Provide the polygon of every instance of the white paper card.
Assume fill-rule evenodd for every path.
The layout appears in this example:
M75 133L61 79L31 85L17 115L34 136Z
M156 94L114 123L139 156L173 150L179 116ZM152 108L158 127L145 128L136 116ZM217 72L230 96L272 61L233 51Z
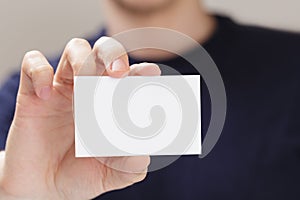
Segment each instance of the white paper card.
M184 76L158 76L154 77L136 76L132 76L120 79L108 77L92 76L76 76L74 84L74 107L75 129L75 141L76 157L96 157L119 156L150 155L184 155L201 154L200 85L200 76L196 75L188 75Z

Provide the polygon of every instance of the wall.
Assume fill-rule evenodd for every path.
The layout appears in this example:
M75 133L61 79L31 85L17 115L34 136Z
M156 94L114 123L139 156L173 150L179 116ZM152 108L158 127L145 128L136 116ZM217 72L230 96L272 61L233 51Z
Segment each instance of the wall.
M87 1L77 0L28 0L24 1L10 0L0 0L0 83L4 80L8 73L18 69L22 58L25 52L33 49L37 49L41 51L49 57L57 55L61 51L68 40L74 37L86 37L100 29L102 22L100 0L91 0ZM210 10L215 12L224 13L233 17L239 21L245 23L255 24L296 31L300 31L300 0L284 0L286 1L269 0L205 0L205 4Z

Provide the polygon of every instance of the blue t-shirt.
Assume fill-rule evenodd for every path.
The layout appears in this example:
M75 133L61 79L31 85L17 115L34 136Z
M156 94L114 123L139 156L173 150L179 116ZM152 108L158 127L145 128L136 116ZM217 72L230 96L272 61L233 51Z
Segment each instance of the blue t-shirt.
M300 97L300 35L249 26L239 25L227 18L217 16L218 28L212 37L203 45L214 60L218 67L224 81L227 94L228 108L226 122L220 139L211 153L205 159L200 159L196 156L184 156L169 166L161 170L149 173L148 177L143 182L122 190L114 191L103 195L98 199L129 199L133 200L174 199L187 199L192 200L207 199L211 200L218 199L300 199L300 193ZM19 81L19 73L15 73L0 89L0 144L3 149L14 112L15 102ZM210 114L210 99L204 82L201 89L202 113L202 130L205 134L209 122ZM198 74L184 59L178 57L161 63L172 67L183 74ZM90 40L91 45L104 33L100 33ZM57 66L59 58L51 61L52 66Z

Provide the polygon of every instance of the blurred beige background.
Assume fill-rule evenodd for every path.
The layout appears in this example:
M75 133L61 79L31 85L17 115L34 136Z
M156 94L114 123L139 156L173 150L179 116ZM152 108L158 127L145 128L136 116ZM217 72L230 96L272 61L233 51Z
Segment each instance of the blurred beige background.
M4 81L5 77L14 70L18 70L22 58L25 52L33 49L37 49L43 52L48 58L57 55L61 51L68 40L74 37L86 37L100 30L102 23L100 0L90 0L86 1L80 0L28 0L24 1L16 0L0 0L0 83ZM239 22L264 26L300 32L300 0L207 0L203 0L208 8L213 12L222 13L231 16Z

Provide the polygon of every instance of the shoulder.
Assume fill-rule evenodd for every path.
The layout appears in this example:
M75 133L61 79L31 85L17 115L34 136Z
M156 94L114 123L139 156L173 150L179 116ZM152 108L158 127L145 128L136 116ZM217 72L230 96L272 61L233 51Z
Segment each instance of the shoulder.
M246 88L252 91L254 95L263 96L267 99L277 96L279 101L285 98L292 98L297 95L300 88L300 81L299 77L300 69L300 60L299 56L300 48L300 34L249 25L240 24L227 18L222 17L218 20L220 25L217 42L213 47L218 50L217 59L217 63L222 72L223 78L240 90L240 88Z
M291 32L255 26L238 24L233 22L231 25L232 31L232 35L235 39L235 43L242 45L247 49L252 49L252 53L260 53L266 56L271 56L275 59L291 59L295 61L300 59L298 59L300 48L300 34L295 32ZM300 61L296 61L299 63Z
M226 44L229 56L232 60L236 60L240 66L251 67L252 70L261 72L265 70L273 73L278 73L278 76L283 70L286 75L293 76L294 73L300 73L300 61L299 57L300 47L300 34L298 33L272 29L257 26L240 24L227 18L221 17L220 22L222 30L222 33L224 33L223 40L227 40Z

